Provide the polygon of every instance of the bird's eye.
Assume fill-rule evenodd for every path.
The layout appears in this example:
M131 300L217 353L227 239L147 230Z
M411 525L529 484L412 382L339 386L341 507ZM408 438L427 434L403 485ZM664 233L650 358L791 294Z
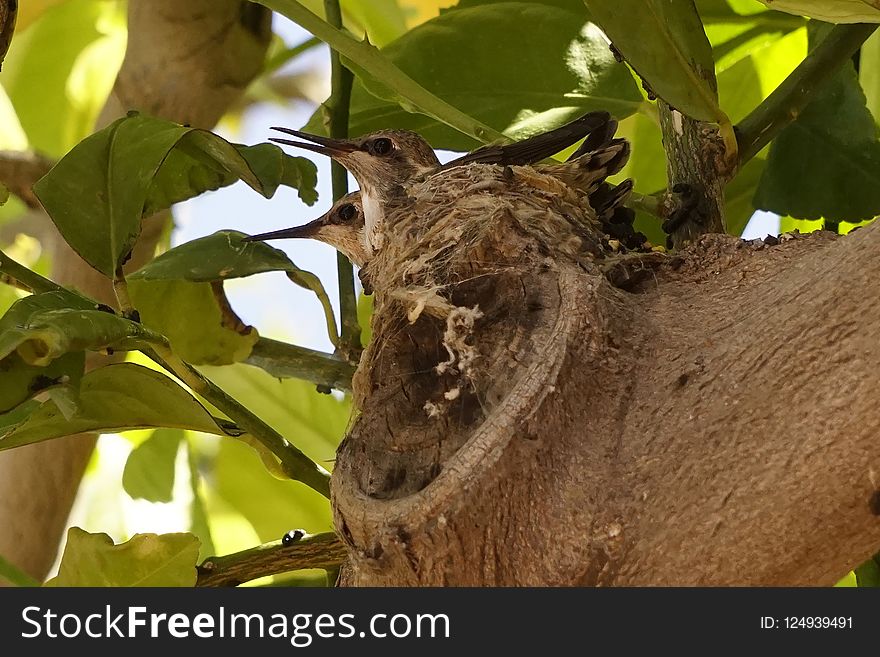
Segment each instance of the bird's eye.
M394 144L389 138L376 138L370 145L370 150L373 154L381 156L387 155L394 150Z
M352 204L345 204L339 208L338 213L339 218L343 221L348 222L354 219L357 215L357 211L356 207Z

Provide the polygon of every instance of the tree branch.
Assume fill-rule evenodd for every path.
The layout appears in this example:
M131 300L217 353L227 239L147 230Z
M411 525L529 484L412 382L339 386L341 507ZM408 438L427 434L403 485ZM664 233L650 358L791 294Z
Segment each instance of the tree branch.
M305 380L320 386L348 391L351 389L351 381L355 367L350 363L333 355L261 337L254 346L249 357L244 361L248 364L259 368L278 378L296 378Z
M8 188L10 192L19 198L29 207L33 209L42 207L31 189L33 184L48 172L54 164L53 160L34 152L18 151L0 151L0 182Z
M197 587L213 587L234 586L258 578L302 569L315 568L329 569L337 566L343 562L347 555L345 546L334 533L329 532L313 535L307 535L298 541L285 545L281 541L277 541L229 555L207 558L198 568Z
M337 261L340 307L340 344L347 359L356 361L361 353L360 330L357 315L357 300L355 291L353 266L346 256L337 251ZM351 93L354 75L342 63L338 52L331 49L331 93L326 105L329 122L329 135L334 138L347 138L349 130L349 118ZM343 166L334 160L331 164L332 186L333 201L336 201L348 192L347 172ZM324 0L324 6L327 22L339 30L342 26L342 14L338 0Z
M861 45L877 28L877 24L847 24L835 26L821 42L812 50L795 70L753 111L736 126L740 167L762 150L782 129L794 121L800 113L821 90L823 86L858 49Z

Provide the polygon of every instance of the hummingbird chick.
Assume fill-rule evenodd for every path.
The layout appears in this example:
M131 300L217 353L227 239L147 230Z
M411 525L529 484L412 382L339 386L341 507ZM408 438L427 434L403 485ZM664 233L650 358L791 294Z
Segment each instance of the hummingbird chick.
M299 226L246 237L242 241L264 241L278 239L303 238L315 239L332 246L349 258L353 264L360 268L364 267L370 257L365 245L365 222L360 192L353 192L338 199L327 213L309 223Z

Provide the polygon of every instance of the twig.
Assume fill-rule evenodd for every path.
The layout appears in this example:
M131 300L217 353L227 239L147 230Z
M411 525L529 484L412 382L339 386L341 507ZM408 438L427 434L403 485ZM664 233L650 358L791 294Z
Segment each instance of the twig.
M33 209L40 208L41 206L32 189L33 184L47 173L54 164L54 161L37 153L16 151L0 151L0 182L8 188L10 192L19 198L29 207Z
M162 345L154 345L154 351L144 350L146 355L176 376L194 391L224 413L241 428L258 441L279 459L282 470L290 478L301 482L329 499L329 473L313 461L257 416L179 357L169 348Z
M260 368L277 378L296 378L305 380L318 385L347 391L351 390L351 380L354 373L354 365L333 355L261 337L257 341L245 362L250 365Z
M297 45L279 52L266 61L264 68L264 74L268 74L277 70L289 61L304 53L322 43L317 37L311 37Z
M835 26L828 34L806 57L798 66L759 106L736 126L740 168L762 150L781 130L795 120L800 113L821 90L823 86L856 51L861 45L877 28L877 24L848 24Z
M346 352L345 357L356 361L361 349L360 338L360 329L357 316L357 299L355 293L353 266L346 256L337 251L337 264L340 304L341 344ZM354 77L351 71L344 66L337 51L331 49L331 93L326 105L329 123L329 135L334 138L348 138L351 91ZM334 160L331 164L332 188L333 200L336 201L348 192L347 172L343 166ZM342 27L342 14L338 0L324 0L324 8L327 22L337 29Z
M328 532L304 537L287 545L277 541L229 555L207 558L198 568L197 587L213 587L234 586L261 577L310 568L333 568L342 563L346 556L346 548L333 532Z

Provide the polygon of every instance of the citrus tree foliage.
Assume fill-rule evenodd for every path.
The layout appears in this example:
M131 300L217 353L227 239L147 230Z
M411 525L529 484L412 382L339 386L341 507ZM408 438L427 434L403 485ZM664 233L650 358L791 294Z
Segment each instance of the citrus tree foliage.
M32 189L65 240L93 269L114 282L119 304L111 308L47 280L51 261L35 257L11 231L2 232L0 326L0 451L82 432L126 432L134 447L118 476L130 499L164 504L184 495L189 501L189 534L139 534L118 545L108 536L71 529L54 585L194 585L199 562L230 550L225 536L234 531L256 544L278 540L292 526L314 533L332 531L326 473L348 422L349 401L325 394L331 387L346 389L352 366L342 358L267 341L238 318L223 291L224 281L276 271L318 295L332 343L339 341L329 299L319 279L267 244L243 242L239 225L165 251L136 271L123 271L146 217L200 194L241 181L267 199L281 186L293 187L308 205L317 201L315 168L308 160L288 155L271 144L233 144L218 135L133 112L96 132L92 130L125 52L125 3L102 0L57 0L26 3L0 78L0 147L9 151L36 150L58 162ZM350 105L350 131L355 135L386 127L417 129L438 149L467 150L489 141L535 135L594 109L608 109L621 123L620 132L632 142L632 157L620 178L632 177L639 197L657 197L666 190L666 168L656 97L687 116L719 126L729 136L744 118L765 110L767 98L829 33L832 23L880 22L878 3L847 0L637 0L458 1L343 0L344 29L325 23L319 1L266 0L261 3L295 21L337 50L356 75ZM783 229L849 228L880 214L880 153L876 121L880 111L880 43L875 35L821 87L810 104L755 157L741 163L724 190L727 231L738 236L758 208L780 214ZM663 242L660 221L639 204L637 225L652 241ZM0 211L0 229L20 221L25 205L13 195ZM267 58L266 77L305 48L275 48ZM877 584L877 564L871 560L843 583ZM103 361L86 371L86 354L128 353L127 363ZM17 584L33 583L0 555L0 575ZM326 134L327 112L319 106L305 129ZM326 574L302 573L288 583L328 583ZM277 378L289 358L300 358L296 378ZM369 303L362 299L360 320L366 334ZM258 80L247 97L257 99L264 80Z

